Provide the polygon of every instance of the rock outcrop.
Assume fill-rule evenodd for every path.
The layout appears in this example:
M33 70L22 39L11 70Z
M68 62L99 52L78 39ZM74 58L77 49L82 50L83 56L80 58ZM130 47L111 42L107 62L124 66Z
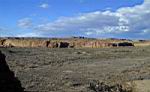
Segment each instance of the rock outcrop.
M117 44L119 45L117 46L134 46L134 44L132 43L126 42L122 42Z
M5 40L5 42L3 44L3 46L8 47L46 47L47 45L47 41L43 40L35 40L21 39L9 39Z
M20 82L14 75L13 71L10 70L8 65L7 64L5 60L5 55L1 53L1 50L0 52L0 92L23 92L23 89Z
M68 39L35 39L21 38L23 39L19 38L10 38L8 39L0 39L0 46L3 47L41 47L56 48L97 48L108 47L129 46L134 46L133 43L129 42L125 42L121 40L121 42L118 41L120 40L115 40L109 41L111 40L106 40L90 39L70 39L72 38Z
M0 47L3 47L4 46L4 42L7 40L4 39L0 39Z
M108 42L101 41L95 40L97 41L77 41L73 42L74 47L79 48L95 48L108 47L112 47L113 46L112 43Z
M113 43L113 47L121 47L130 46L134 46L134 44L133 43L125 42L120 42L118 43Z

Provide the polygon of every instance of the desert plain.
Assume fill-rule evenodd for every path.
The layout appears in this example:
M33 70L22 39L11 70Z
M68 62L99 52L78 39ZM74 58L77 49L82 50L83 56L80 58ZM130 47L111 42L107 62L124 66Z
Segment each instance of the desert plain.
M103 82L110 85L121 84L122 84L133 81L140 80L149 80L150 78L150 48L149 46L146 46L142 47L124 47L102 48L48 48L36 47L32 48L24 47L4 47L0 48L1 51L6 55L6 59L7 63L12 71L13 71L15 75L20 81L22 85L22 86L26 92L97 92L99 92L97 91L90 88L90 84L92 81L96 81ZM103 91L99 91L100 92L104 92Z

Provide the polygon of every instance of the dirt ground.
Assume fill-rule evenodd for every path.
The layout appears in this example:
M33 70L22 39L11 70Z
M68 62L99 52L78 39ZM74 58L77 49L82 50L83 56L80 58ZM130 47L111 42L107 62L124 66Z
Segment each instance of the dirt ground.
M7 57L6 59L9 66L12 71L14 71L16 77L21 81L22 85L25 89L25 91L34 92L94 92L87 87L89 87L89 83L94 80L97 80L111 84L129 82L127 81L137 80L150 79L150 47L121 47L117 48L103 48L91 49L87 48L83 49L75 49L68 48L64 49L36 48L0 48L0 49Z

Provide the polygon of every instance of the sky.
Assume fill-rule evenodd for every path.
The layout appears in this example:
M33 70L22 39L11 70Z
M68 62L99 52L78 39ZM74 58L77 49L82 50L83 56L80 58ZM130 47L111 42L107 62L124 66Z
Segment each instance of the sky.
M0 37L56 37L64 37L81 36L93 38L115 38L138 39L150 39L150 4L150 0L0 0Z

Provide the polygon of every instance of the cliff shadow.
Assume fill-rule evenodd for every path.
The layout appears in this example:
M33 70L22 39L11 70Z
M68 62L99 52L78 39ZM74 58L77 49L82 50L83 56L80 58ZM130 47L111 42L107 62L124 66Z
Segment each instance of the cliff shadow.
M6 62L5 57L6 57L0 50L0 92L24 92L24 88L22 88L21 83L15 76L13 71L10 70L8 64Z

